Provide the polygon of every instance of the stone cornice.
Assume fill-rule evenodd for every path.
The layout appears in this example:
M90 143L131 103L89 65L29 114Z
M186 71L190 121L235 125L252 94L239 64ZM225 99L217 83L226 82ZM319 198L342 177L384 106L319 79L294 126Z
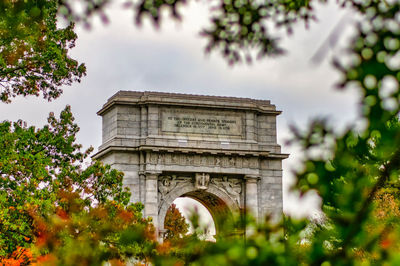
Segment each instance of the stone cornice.
M282 111L277 111L275 105L273 105L267 100L261 100L246 98L230 97L216 96L170 93L157 92L147 91L143 92L135 91L120 91L108 99L107 103L97 112L98 115L102 115L110 108L115 105L131 105L129 104L141 105L152 104L174 106L201 107L206 108L210 107L215 108L249 110L253 110L260 113L275 115L279 115Z
M250 183L253 182L255 183L261 179L261 177L256 175L245 175L244 178L246 181Z
M273 153L267 151L249 150L243 150L215 149L203 149L186 147L168 147L152 146L142 145L144 146L134 147L109 146L103 149L92 156L93 159L98 159L110 152L116 151L131 152L148 151L152 152L183 153L206 154L216 155L239 156L247 156L262 157L276 159L285 159L289 157L289 154Z

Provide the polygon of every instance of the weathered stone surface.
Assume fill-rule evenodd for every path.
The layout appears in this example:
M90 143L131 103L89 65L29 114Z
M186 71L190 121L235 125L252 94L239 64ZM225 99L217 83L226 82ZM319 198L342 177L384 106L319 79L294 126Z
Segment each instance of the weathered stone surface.
M98 113L103 117L103 143L94 157L125 173L124 184L132 190L132 201L142 201L145 205L144 215L152 217L156 226L163 232L165 215L169 206L177 197L184 196L196 199L208 207L214 219L217 230L232 213L244 208L260 219L267 214L281 213L282 209L282 160L288 157L280 152L280 147L276 142L276 116L280 114L269 101L243 98L221 97L150 92L120 91L109 99Z

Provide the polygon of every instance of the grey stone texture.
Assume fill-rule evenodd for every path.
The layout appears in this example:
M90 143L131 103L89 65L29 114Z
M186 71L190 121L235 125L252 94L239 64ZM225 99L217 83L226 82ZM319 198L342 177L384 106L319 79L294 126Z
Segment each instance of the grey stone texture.
M276 137L276 116L281 113L267 100L153 92L119 91L107 101L98 113L103 119L102 144L94 157L125 173L124 184L131 189L133 202L142 201L145 206L144 214L152 218L160 233L164 231L164 220L167 209L176 197L185 196L196 199L204 204L210 211L218 228L221 215L227 216L244 208L260 220L267 214L277 214L282 212L282 160L289 156L282 153ZM195 185L201 181L202 186Z

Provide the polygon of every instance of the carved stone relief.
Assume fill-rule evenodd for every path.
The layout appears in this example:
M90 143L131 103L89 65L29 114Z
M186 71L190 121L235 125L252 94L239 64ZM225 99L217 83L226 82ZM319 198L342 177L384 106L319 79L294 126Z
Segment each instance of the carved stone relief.
M173 176L160 176L158 182L159 199L162 200L172 191L176 188L178 184L181 184L188 183L192 182L192 178L188 177L178 177L175 175L171 175Z
M201 161L201 159L200 155L194 155L194 165L199 166Z
M159 164L163 164L161 163L165 162L164 154L160 153L158 154L158 158L157 163Z
M241 196L242 192L243 180L237 178L219 177L210 177L210 175L206 173L196 173L195 177L186 177L171 175L160 176L158 182L158 197L160 201L164 200L171 192L175 190L179 190L181 186L189 183L193 184L194 188L198 190L207 190L210 184L214 185L220 190L226 194L239 206L241 206Z
M212 155L186 154L181 154L159 153L160 154L152 153L148 153L146 163L155 164L193 166L221 167L228 168L259 168L259 161L257 157L246 157L234 156Z
M211 179L211 183L216 184L217 188L228 194L238 205L239 206L241 206L240 201L240 197L242 190L242 181L238 179L228 179L226 176L222 178L215 178Z
M172 163L174 164L178 163L178 157L175 153L172 157Z
M210 179L210 175L205 173L199 174L201 173L196 173L195 178L195 187L198 189L204 190L208 188L208 186Z

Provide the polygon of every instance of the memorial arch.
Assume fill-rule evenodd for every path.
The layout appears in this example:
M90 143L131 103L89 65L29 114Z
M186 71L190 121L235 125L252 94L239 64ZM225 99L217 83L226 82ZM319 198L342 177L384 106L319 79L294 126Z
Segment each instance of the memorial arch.
M144 202L144 215L151 218L162 236L166 212L170 205L176 198L184 196L195 199L203 204L210 212L214 220L217 232L227 219L246 209L259 219L268 214L282 213L282 162L288 155L282 153L276 139L276 116L281 113L269 101L243 98L208 96L153 92L120 91L110 98L98 113L103 119L102 144L94 157L125 173L123 184L131 189L133 202Z

